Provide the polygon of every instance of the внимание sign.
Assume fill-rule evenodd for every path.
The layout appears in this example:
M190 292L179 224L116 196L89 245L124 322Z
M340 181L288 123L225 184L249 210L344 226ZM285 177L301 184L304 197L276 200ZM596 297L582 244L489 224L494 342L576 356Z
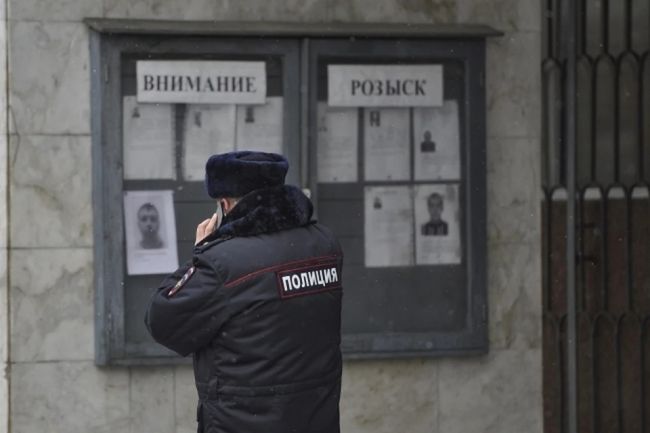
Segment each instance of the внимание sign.
M265 62L247 61L138 61L136 66L137 70L137 102L142 103L177 103L200 104L264 104L266 100L266 79Z

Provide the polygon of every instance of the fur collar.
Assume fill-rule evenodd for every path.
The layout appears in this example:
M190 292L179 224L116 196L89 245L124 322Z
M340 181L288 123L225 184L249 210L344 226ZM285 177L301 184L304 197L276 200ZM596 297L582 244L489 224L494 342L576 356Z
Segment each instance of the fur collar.
M221 226L210 238L217 239L252 236L289 229L306 225L310 223L313 212L313 205L300 189L289 185L259 189L251 192L243 197L225 218Z

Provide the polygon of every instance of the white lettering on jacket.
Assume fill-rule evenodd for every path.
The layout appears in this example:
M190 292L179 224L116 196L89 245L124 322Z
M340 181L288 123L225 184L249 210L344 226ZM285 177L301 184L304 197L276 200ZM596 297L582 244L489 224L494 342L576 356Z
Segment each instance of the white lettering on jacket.
M311 266L303 266L297 269L282 269L276 272L279 290L281 298L286 298L306 294L317 293L328 290L336 289L341 287L341 283L336 263L333 263L330 259L329 263L315 263Z

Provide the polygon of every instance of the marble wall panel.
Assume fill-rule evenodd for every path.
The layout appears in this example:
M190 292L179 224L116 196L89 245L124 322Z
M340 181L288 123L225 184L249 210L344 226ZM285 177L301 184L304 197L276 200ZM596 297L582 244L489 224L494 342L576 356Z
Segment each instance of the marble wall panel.
M487 137L541 137L541 34L536 32L517 32L507 34L501 37L487 39L486 79L487 119Z
M506 244L490 244L488 254L488 275L489 329L490 349L516 348L520 349L533 348L538 349L541 345L541 261L539 244L508 243Z
M542 433L541 350L495 350L485 357L462 359L444 359L439 362L439 410L439 432L448 433Z
M0 246L0 432L4 433L8 433L7 427L9 423L9 382L8 365L9 357L8 344L9 340L8 333L9 331L8 326L9 322L8 318L9 312L8 302L7 257L7 249Z
M60 433L127 433L129 424L129 397L128 372L123 369L99 369L91 362L54 362L52 363L16 363L12 367L11 394L12 398L11 413L12 433L33 433L37 432Z
M76 360L93 360L94 353L93 288L92 249L17 249L11 250L11 350L12 362L33 361Z
M108 18L158 19L181 20L211 20L215 18L216 8L219 2L216 0L187 0L183 1L171 0L104 0L104 15Z
M500 30L508 32L517 31L540 31L542 21L541 0L456 0L458 12L458 23L478 23L491 25Z
M6 248L8 241L7 237L8 231L8 220L9 204L7 199L8 181L7 183L8 138L5 131L1 130L5 128L0 127L0 249ZM2 110L0 107L0 116L2 115ZM0 100L0 106L2 105L1 98ZM7 117L0 117L2 120Z
M191 366L187 365L182 365L174 368L174 394L176 402L176 433L192 433L196 432L196 408L199 397L194 384L194 373Z
M487 143L487 234L489 243L514 242L539 243L541 239L541 202L540 143L539 139L495 138L488 138Z
M0 0L0 33L0 120L0 160L0 248L5 248L7 245L7 220L8 204L6 199L7 195L7 162L8 148L7 125L7 72L6 68L7 56L6 44L7 40L7 28L5 10L6 0Z
M331 4L330 19L337 21L370 22L442 23L450 23L455 21L456 13L456 0L390 0L379 2L372 0L330 0Z
M9 20L33 20L56 21L80 21L86 17L101 17L103 13L103 7L102 0L58 0L54 1L32 0L7 0L9 4Z
M397 432L428 433L434 431L438 408L436 386L438 378L436 364L430 360L393 360L389 361L375 361L347 362L344 367L341 405L341 432L360 433L393 433Z
M10 132L21 134L90 134L90 84L88 30L83 23L16 21L10 23L9 51L10 109Z
M6 14L7 4L6 0L0 0L0 120L0 168L0 432L8 433L9 425L9 403L10 399L9 386L9 323L8 268L7 234L8 230L8 205L7 192L8 188L7 163L8 148L7 127L7 73L6 69L7 49L7 19Z
M175 408L174 375L173 367L139 368L131 368L130 393L131 424L130 433L154 432L159 433L175 433Z
M10 230L13 247L65 247L92 246L91 167L90 138L86 136L12 136L10 140L10 217L12 222Z
M176 433L195 433L197 428L196 414L197 410L198 394L195 386L193 370L191 366L179 366L174 369L175 401L175 411Z
M222 0L217 3L216 14L218 20L266 21L326 21L329 9L329 0L267 0L263 2L256 0Z

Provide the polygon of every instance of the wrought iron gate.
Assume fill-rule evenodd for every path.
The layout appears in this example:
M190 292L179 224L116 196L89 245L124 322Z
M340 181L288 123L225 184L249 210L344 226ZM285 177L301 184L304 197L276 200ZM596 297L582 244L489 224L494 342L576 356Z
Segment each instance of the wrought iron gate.
M569 432L568 409L576 406L577 431L605 433L650 433L650 0L544 0L543 124L544 186L543 226L544 290L544 407L545 433ZM575 290L575 349L577 364L575 375L567 362L569 312L566 289ZM575 251L567 252L567 235L571 236L566 215L570 188L566 181L574 178L576 182L575 209ZM575 132L576 164L567 164L567 143L573 143L567 132ZM573 265L566 258L576 256L575 282L567 281L567 273ZM567 86L567 73L573 70L577 76L574 85ZM572 381L577 387L575 398L570 391ZM575 6L567 7L566 1L576 1ZM575 48L569 41L575 36Z

